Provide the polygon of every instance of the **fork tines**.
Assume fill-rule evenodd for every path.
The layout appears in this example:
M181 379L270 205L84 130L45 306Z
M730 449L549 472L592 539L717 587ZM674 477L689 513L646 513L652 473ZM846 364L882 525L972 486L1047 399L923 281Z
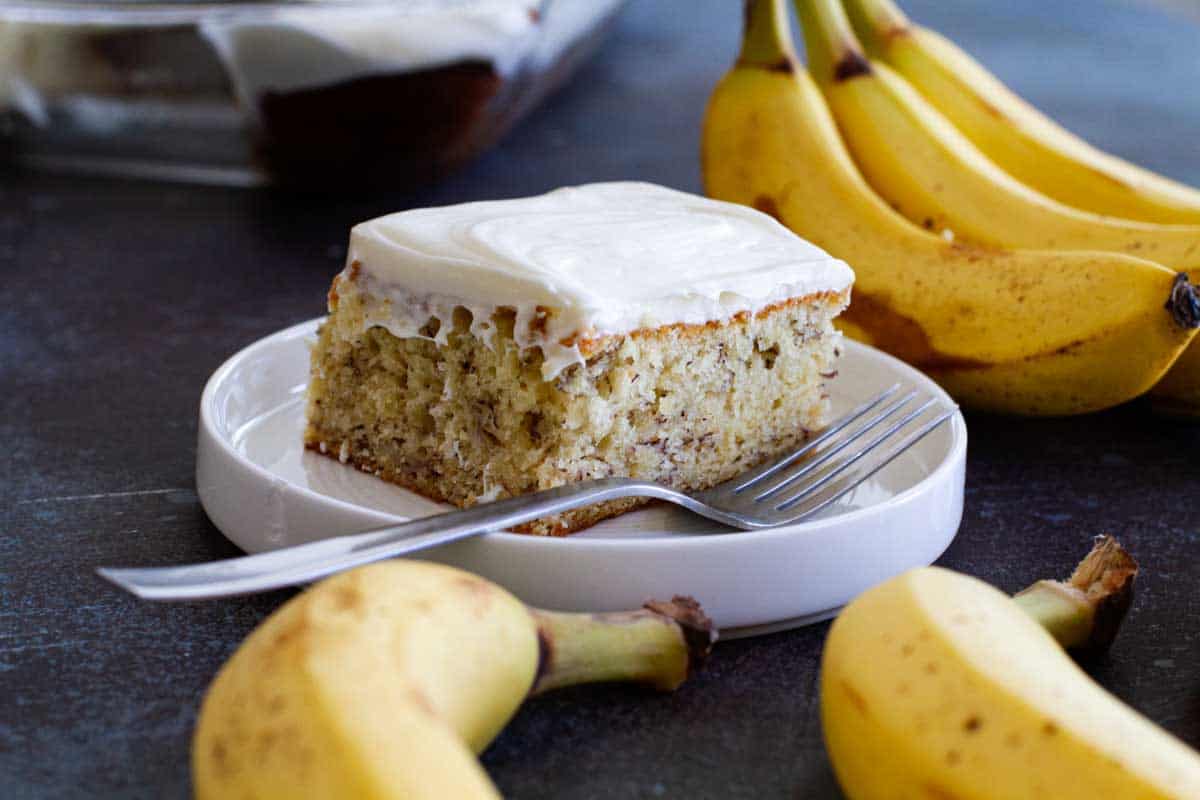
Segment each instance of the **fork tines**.
M735 501L750 513L778 515L782 521L793 521L819 512L865 481L954 415L958 409L941 402L935 397L923 398L914 389L895 397L903 387L896 383L836 420L819 435L797 450L776 461L733 481L720 492L726 501Z

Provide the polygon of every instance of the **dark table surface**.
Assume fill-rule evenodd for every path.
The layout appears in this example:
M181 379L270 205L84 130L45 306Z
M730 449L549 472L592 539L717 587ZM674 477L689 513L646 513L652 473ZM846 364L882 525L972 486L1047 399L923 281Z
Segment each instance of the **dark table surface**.
M0 797L183 797L189 793L188 744L201 692L242 638L290 593L191 605L141 603L98 581L92 569L100 564L166 564L232 556L236 551L206 519L193 488L197 403L204 381L227 356L265 334L320 313L329 279L341 265L348 227L357 220L415 205L526 194L590 179L640 178L696 191L698 127L707 93L734 54L740 15L735 0L634 0L594 62L490 154L436 188L413 194L297 198L272 192L0 173L0 458ZM983 577L1007 590L1068 571L1093 534L1113 531L1129 545L1145 566L1138 599L1114 652L1087 667L1102 684L1193 745L1200 745L1200 430L1160 422L1138 403L1106 413L1066 420L1018 420L971 415L967 502L961 532L939 563ZM821 743L815 680L826 624L719 646L707 669L673 696L620 686L571 690L530 702L482 758L505 795L518 798L831 797L838 794ZM958 39L1026 96L1102 146L1181 179L1200 184L1200 26L1185 13L1089 0L934 3L907 3L916 17Z

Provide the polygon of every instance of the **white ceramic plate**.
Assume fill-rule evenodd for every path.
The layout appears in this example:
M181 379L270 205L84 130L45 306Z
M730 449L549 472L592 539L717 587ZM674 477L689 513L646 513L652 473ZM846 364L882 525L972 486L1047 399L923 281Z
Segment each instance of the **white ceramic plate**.
M958 415L815 520L759 532L737 532L664 504L616 517L568 538L548 538L500 532L430 551L427 557L476 572L502 584L531 605L564 610L615 610L638 607L648 598L688 593L698 598L725 635L780 629L823 619L864 589L904 570L936 560L952 539L961 521L967 436L962 416ZM307 450L301 444L309 351L319 320L311 320L262 339L230 358L209 380L201 400L196 484L201 502L216 526L241 549L258 552L337 535L359 532L442 510L446 507ZM951 402L937 386L919 372L880 351L847 340L831 391L835 416L898 381Z

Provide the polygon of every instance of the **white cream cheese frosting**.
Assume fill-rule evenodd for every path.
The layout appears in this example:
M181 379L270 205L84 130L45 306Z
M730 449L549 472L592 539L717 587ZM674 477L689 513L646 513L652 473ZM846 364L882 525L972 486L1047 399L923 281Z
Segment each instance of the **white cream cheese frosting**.
M340 281L339 290L361 291L369 309L365 325L382 325L399 338L415 337L432 318L442 323L435 338L444 342L455 307L464 307L473 314L472 332L490 342L492 314L501 306L516 309L516 337L521 346L542 348L544 378L551 379L568 365L583 361L577 341L678 323L695 324L726 320L741 312L753 312L788 299L849 289L855 276L849 266L797 236L768 215L741 205L718 201L646 183L614 182L563 188L535 197L410 210L373 219L352 228L345 275L356 274L355 281Z
M402 2L360 2L333 3L324 0L277 7L263 20L242 20L213 15L199 27L225 65L238 97L252 109L256 97L264 91L282 92L327 85L367 75L428 69L466 60L486 60L501 77L508 78L524 68L541 69L592 26L615 13L622 0L406 0Z
M294 0L288 3L232 4L194 2L93 4L77 3L63 9L37 3L6 9L0 24L0 110L13 105L38 125L50 124L45 95L66 91L120 91L128 81L90 41L96 33L136 32L136 40L159 58L157 79L188 80L216 72L216 87L206 84L201 89L221 91L227 83L247 113L256 114L261 93L312 89L370 75L412 72L469 60L485 61L506 81L524 70L543 71L588 32L614 16L625 0ZM197 55L197 46L202 41L207 54Z

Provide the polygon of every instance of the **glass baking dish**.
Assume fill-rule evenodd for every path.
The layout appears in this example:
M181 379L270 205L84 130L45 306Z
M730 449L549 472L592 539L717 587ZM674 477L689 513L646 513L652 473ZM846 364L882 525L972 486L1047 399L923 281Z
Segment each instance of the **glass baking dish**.
M95 3L69 0L0 2L0 147L6 157L24 164L58 169L232 184L414 184L433 180L489 146L588 56L625 0L302 0L266 2L128 1Z

